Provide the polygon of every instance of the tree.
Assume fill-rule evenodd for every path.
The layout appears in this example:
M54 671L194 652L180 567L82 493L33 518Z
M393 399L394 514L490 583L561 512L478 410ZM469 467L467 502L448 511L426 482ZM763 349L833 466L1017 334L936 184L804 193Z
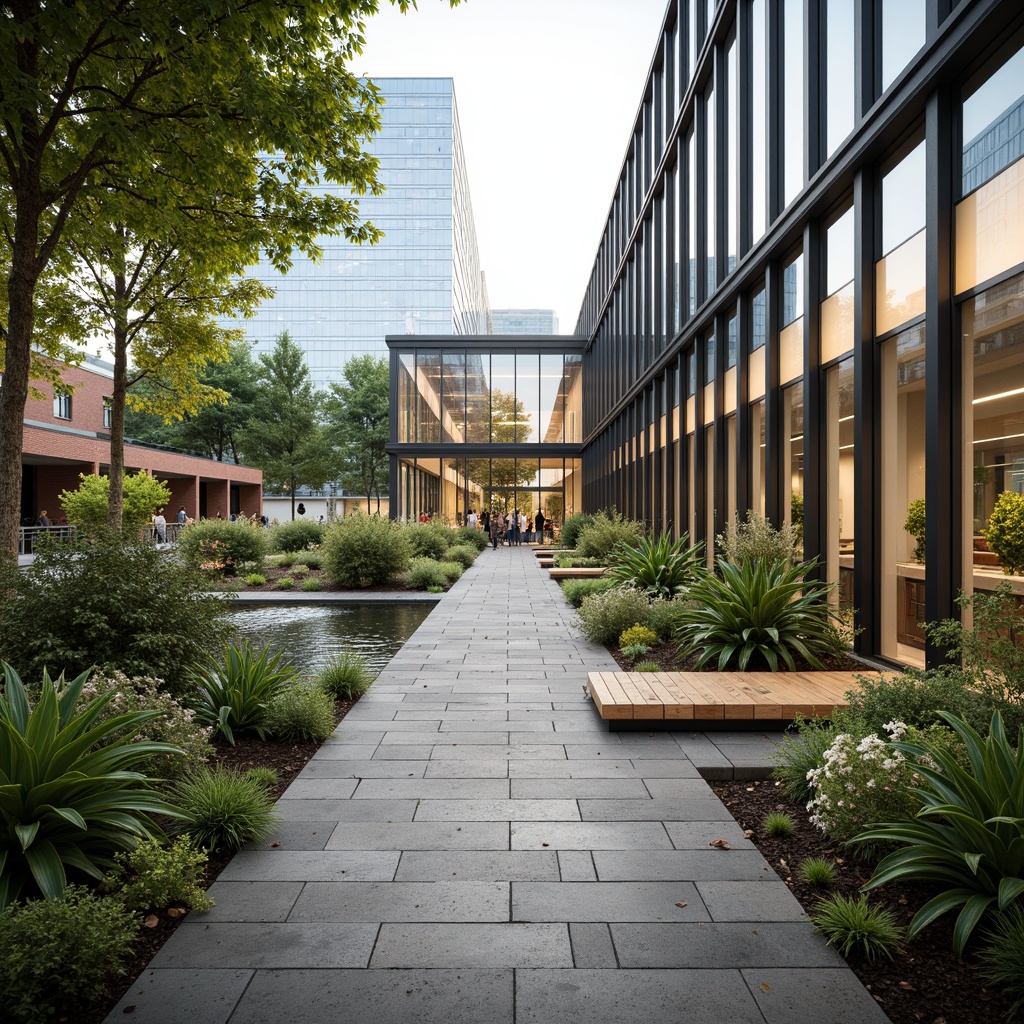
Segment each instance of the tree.
M206 406L193 414L187 414L179 421L167 422L163 416L142 410L152 407L149 397L164 385L161 380L140 379L129 397L125 418L125 434L133 438L174 447L190 453L222 461L240 462L237 435L251 417L256 394L258 366L251 356L248 343L236 343L231 346L226 360L209 364L198 376L198 382L225 394L227 399Z
M374 86L355 77L345 66L361 51L363 20L377 10L377 0L251 0L231 5L212 0L93 0L87 4L56 4L38 0L19 0L6 6L0 29L0 251L5 270L2 294L4 388L0 389L0 550L16 551L21 491L22 422L31 376L40 369L36 354L57 355L65 338L61 328L76 330L61 283L77 268L71 253L104 261L104 246L123 228L121 256L157 238L181 246L177 232L161 230L193 216L199 236L215 243L216 231L203 228L222 208L238 210L236 185L255 203L239 213L255 239L280 269L287 269L294 246L315 255L317 236L333 230L355 241L375 241L378 231L358 218L357 194L379 191L375 162L360 146L379 124ZM239 246L230 238L225 262L217 263L216 245L192 254L203 267L230 274ZM307 188L322 181L345 184L352 194L343 198ZM130 292L114 283L113 301L126 319ZM181 342L190 332L180 321L163 340ZM121 268L110 248L114 278ZM412 0L393 0L404 12Z
M81 483L75 491L63 491L59 498L68 522L90 532L100 529L107 523L110 477L105 475L80 474ZM170 501L171 491L165 483L147 475L143 470L136 474L126 476L124 480L124 531L136 532L150 522L154 513Z
M292 498L292 519L295 519L295 491L298 486L320 487L328 480L331 468L331 450L317 414L323 402L322 394L314 390L301 348L284 332L277 337L274 352L259 357L258 389L252 417L240 434L239 441L246 462L262 469L268 486L286 491Z
M365 355L348 359L343 371L344 383L331 384L331 396L326 403L326 413L331 439L337 451L340 476L347 488L366 494L367 512L371 511L371 496L376 498L379 513L381 492L388 488L389 456L385 448L389 440L389 396L390 390L389 367L386 359Z

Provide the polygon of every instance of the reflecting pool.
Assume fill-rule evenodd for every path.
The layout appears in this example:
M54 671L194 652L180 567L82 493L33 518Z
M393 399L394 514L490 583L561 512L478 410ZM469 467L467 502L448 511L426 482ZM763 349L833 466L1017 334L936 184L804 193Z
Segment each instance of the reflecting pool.
M270 645L272 649L284 651L288 659L304 674L316 672L341 652L347 651L360 655L375 672L380 671L411 635L434 607L434 603L388 602L360 604L262 604L237 607L231 614L241 637L256 646Z

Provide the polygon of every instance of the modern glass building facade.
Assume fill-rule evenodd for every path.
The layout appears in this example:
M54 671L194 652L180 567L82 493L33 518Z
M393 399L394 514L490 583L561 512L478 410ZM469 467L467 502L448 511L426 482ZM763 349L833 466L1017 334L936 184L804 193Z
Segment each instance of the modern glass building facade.
M252 275L276 289L276 296L262 304L256 318L237 322L255 342L256 352L271 352L276 337L284 330L304 349L311 374L319 388L340 379L343 366L351 357L363 354L386 356L386 334L479 334L488 332L487 306L458 120L453 80L446 78L374 78L383 96L382 128L365 149L379 159L378 178L387 189L381 196L358 196L361 216L383 230L384 238L375 245L356 246L337 236L320 239L324 257L317 264L298 254L290 271L283 276L266 261L251 271Z
M503 335L517 334L554 335L558 333L558 318L554 310L548 309L491 309L491 333Z
M1001 491L1024 489L1024 5L1008 0L670 0L576 330L585 341L583 508L615 507L662 529L708 541L749 508L802 525L805 555L817 557L859 625L858 650L904 663L936 662L918 623L958 615L956 593L992 589L1004 576L977 538ZM927 522L924 563L914 560L915 540L904 527L909 505L923 498Z
M582 505L582 344L578 339L522 336L510 338L480 337L466 339L390 337L386 340L391 353L391 516L409 520L424 513L460 525L469 509L509 512L516 508L533 518L539 510L557 525Z

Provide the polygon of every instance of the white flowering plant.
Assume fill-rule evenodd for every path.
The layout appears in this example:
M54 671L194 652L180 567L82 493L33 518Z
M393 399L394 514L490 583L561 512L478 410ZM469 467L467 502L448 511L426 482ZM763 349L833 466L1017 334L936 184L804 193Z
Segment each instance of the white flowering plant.
M95 674L83 687L81 702L86 705L108 693L114 692L101 715L101 720L115 716L143 711L159 711L159 715L148 721L132 742L156 741L171 744L182 749L182 753L164 753L139 769L158 777L176 777L192 770L206 761L212 752L210 741L212 729L202 724L192 709L186 707L161 688L161 680L149 677L130 677L115 671L109 675Z
M840 732L825 751L822 763L808 772L807 777L812 793L807 809L810 813L810 821L831 837L846 842L871 823L908 820L913 817L920 804L912 789L918 777L913 765L891 742L905 738L909 730L905 723L893 721L884 726L887 740L874 733L862 737Z

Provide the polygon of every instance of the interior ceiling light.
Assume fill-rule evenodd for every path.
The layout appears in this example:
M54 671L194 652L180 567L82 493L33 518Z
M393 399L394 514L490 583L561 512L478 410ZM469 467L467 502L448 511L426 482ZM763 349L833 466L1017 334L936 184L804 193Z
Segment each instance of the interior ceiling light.
M1023 387L973 399L972 405L975 405L1024 394L1024 387Z

